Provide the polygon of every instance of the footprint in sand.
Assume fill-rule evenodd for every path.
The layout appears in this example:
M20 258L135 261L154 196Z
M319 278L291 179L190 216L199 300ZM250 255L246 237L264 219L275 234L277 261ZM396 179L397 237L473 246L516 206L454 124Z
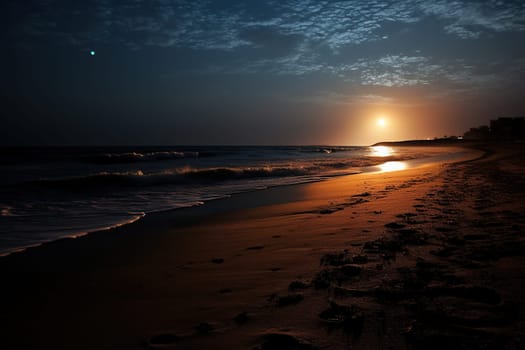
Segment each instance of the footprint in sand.
M319 214L326 215L328 215L344 209L345 208L340 207L337 207L333 208L329 208L321 209L319 212Z
M406 227L406 225L395 222L391 222L386 224L385 223L385 227L389 228L390 229L401 229Z
M371 195L370 192L365 192L351 196L354 197L367 197Z

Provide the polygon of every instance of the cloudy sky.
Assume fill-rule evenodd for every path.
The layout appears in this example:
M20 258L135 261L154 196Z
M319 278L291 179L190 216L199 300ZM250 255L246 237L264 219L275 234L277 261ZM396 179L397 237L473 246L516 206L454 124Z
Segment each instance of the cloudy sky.
M377 141L461 134L470 127L485 124L492 118L525 114L525 1L461 1L439 0L385 1L272 0L268 1L104 0L97 1L7 0L0 7L3 18L0 97L3 108L0 144L367 144ZM387 124L381 128L375 121L382 116Z

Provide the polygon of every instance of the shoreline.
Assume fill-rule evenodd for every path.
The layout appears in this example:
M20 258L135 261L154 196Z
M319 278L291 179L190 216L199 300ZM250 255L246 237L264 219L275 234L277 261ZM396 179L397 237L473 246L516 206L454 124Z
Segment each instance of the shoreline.
M19 253L64 240L77 239L86 236L111 231L118 228L134 224L148 217L166 213L167 214L190 209L203 211L202 218L213 213L218 209L209 210L203 209L198 209L217 201L222 204L236 196L257 193L257 192L270 190L274 188L280 188L292 186L299 186L307 184L332 180L333 178L349 176L366 173L385 172L404 170L404 169L395 169L382 168L383 163L380 164L352 169L355 173L330 176L322 180L302 182L292 184L278 185L273 186L262 189L249 190L231 194L225 197L206 201L199 205L166 209L148 213L144 212L130 220L125 222L116 223L116 224L87 231L79 231L59 238L14 248L11 250L0 253L0 260L4 257ZM451 160L447 153L420 158L396 161L392 162L402 162L406 164L406 168L412 168L442 161L452 161L454 158L461 157L459 150L463 150L462 152L472 151L471 144L465 147L452 143L434 145L446 150L454 151ZM405 142L386 142L389 146L422 148L427 147L417 143L405 145ZM382 145L384 143L379 143L372 146ZM213 205L212 208L218 208L218 205ZM176 216L183 217L184 213ZM266 201L261 204L266 206ZM227 204L224 208L230 208ZM245 201L244 205L248 205Z
M183 223L172 213L162 213L115 230L50 244L0 259L0 268L5 286L2 290L3 314L0 319L5 344L10 348L105 349L280 348L286 345L311 349L335 349L347 347L358 349L378 349L388 345L395 349L447 347L451 339L463 345L473 341L472 332L491 349L494 342L519 345L523 320L520 282L523 275L521 248L525 223L520 196L523 190L519 181L525 152L510 154L511 150L497 150L491 154L467 161L450 164L439 163L397 172L352 175L315 183L242 194L228 199L230 210L215 212L210 207L204 221L199 210L185 210ZM446 301L458 314L447 314L437 306ZM469 332L447 327L459 323ZM517 315L508 314L508 305L517 310ZM479 323L498 332L479 329ZM487 244L497 255L486 253ZM427 323L430 315L438 324ZM478 313L483 318L467 318Z

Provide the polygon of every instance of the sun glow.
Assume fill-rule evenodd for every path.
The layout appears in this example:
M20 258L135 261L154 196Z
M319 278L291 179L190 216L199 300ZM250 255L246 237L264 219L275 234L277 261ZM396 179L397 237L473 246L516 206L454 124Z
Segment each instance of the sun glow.
M385 128L387 126L387 122L386 118L382 117L379 117L376 122L377 126L382 127L380 128Z

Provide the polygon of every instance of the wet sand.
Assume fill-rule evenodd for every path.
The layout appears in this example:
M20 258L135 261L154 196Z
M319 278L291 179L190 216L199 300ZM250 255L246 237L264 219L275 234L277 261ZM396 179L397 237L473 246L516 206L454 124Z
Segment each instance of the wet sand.
M418 349L518 349L524 346L525 278L525 153L523 145L483 146L469 156L471 160L453 163L441 162L402 171L353 175L318 183L277 188L235 196L228 200L211 202L202 207L152 215L127 226L74 239L66 239L0 258L0 272L2 276L0 330L2 346L8 349Z

